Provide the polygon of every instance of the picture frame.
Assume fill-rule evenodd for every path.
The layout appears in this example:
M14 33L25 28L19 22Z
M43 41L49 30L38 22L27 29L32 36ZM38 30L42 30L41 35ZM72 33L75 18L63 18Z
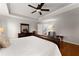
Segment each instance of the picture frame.
M23 33L29 32L29 24L21 23L20 26L20 32Z

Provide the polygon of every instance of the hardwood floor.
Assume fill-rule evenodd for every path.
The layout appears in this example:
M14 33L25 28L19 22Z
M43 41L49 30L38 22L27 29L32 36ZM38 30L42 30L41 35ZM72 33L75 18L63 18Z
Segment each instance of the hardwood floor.
M72 44L65 42L63 42L63 46L61 46L60 51L61 49L61 54L64 56L79 56L79 46L77 45Z

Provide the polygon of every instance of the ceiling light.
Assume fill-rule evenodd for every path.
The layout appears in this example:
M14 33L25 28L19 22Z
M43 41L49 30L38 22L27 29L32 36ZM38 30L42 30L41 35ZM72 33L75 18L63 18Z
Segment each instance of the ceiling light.
M37 12L38 12L42 11L38 9Z

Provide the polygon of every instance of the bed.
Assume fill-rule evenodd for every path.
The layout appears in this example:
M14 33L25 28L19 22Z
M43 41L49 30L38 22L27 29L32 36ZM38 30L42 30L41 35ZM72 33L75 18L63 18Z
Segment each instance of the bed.
M46 40L33 36L27 36L29 37L25 37L14 39L10 39L11 44L8 48L4 48L0 49L0 56L61 56L61 54L59 49L57 45L56 44Z

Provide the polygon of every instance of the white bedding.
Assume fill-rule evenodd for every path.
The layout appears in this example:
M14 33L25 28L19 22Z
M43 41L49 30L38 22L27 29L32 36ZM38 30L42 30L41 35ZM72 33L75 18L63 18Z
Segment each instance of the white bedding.
M4 48L0 49L0 56L61 56L61 54L56 44L53 43L40 38L33 36L28 36L30 37L19 38L15 39L11 39L11 46L7 48Z

